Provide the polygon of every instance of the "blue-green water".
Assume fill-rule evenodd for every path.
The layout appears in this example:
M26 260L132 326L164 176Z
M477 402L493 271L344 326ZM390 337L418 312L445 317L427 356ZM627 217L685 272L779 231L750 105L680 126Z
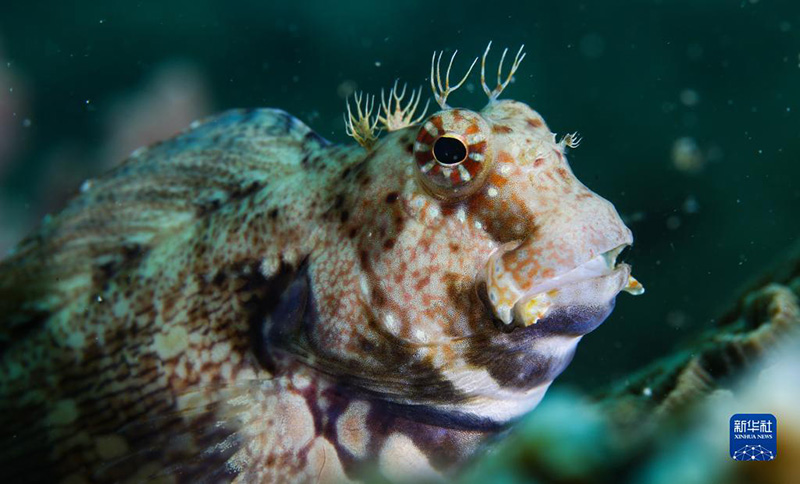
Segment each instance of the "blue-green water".
M458 69L481 52L490 39L496 47L526 45L528 54L514 82L504 95L530 104L543 115L554 132L580 131L585 141L569 158L579 179L615 204L635 233L636 242L631 260L648 293L640 298L620 297L614 315L583 342L572 365L556 385L599 386L640 367L706 328L733 297L734 292L798 236L800 197L800 7L792 1L645 1L488 3L484 2L216 2L195 0L167 2L4 2L0 9L0 247L4 252L47 212L55 211L84 180L111 165L148 136L166 137L196 117L232 107L270 106L285 109L333 141L348 142L341 119L345 96L355 88L377 93L397 79L426 86L431 51L459 49ZM470 84L452 97L451 104L479 109L486 101L473 75Z

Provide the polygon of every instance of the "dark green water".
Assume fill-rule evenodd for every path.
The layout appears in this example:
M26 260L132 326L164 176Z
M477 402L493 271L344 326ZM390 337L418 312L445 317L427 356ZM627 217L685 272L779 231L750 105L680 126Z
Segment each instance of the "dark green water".
M558 382L593 388L636 369L706 328L742 285L798 236L800 199L800 6L794 1L685 1L525 2L356 2L217 2L196 0L165 2L3 2L0 11L0 167L0 249L4 252L46 213L57 209L84 179L114 163L127 134L181 115L205 114L233 107L272 106L287 110L331 140L347 142L342 122L343 95L355 87L376 93L398 79L426 86L431 51L459 49L457 68L462 68L493 39L495 47L525 45L528 55L505 97L524 101L543 114L554 132L580 131L585 141L569 158L579 179L615 204L634 231L636 242L631 259L637 276L648 289L643 298L620 296L615 314L595 333L585 338L571 367ZM486 100L472 76L472 85L452 96L451 104L480 110ZM192 87L193 97L176 107L146 98L160 87L180 98L182 82ZM676 163L675 146L684 148L682 160L697 169ZM152 120L135 107L152 108ZM138 121L136 130L124 123Z

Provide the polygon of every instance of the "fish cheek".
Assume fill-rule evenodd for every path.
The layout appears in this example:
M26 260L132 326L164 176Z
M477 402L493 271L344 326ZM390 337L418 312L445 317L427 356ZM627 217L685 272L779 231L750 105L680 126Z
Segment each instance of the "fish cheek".
M539 229L535 215L517 194L505 195L510 190L499 191L496 186L507 184L501 177L493 175L489 176L486 185L479 191L467 198L463 203L467 213L470 217L481 223L481 226L492 239L500 244L515 241L535 236ZM453 206L445 208L453 212L457 207Z

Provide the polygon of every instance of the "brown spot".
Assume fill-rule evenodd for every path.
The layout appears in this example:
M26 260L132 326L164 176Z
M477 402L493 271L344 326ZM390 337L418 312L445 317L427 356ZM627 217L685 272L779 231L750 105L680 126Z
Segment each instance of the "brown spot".
M477 215L481 213L481 209L487 206L489 200L482 192L478 192L469 198L467 203L468 209L467 207L468 212L472 214ZM491 182L491 176L490 179Z
M341 208L344 202L344 195L342 194L337 194L334 200L333 209L337 209Z
M542 158L537 158L534 162L534 167L539 167L544 163L544 159Z
M531 119L527 119L527 124L530 126L534 128L538 128L542 126L543 124L541 120L537 118L529 118Z
M202 217L208 214L217 210L221 207L221 201L217 199L213 199L209 201L201 204L197 206L197 216Z
M504 177L497 173L492 173L489 177L489 182L494 186L499 189L503 187L507 184L508 180Z
M412 152L413 154L413 144L411 143L409 143L404 146L404 147L407 153L411 154Z
M508 152L504 151L500 151L497 155L497 161L500 163L514 163L514 159Z
M439 133L441 133L445 131L443 128L443 121L441 117L442 116L435 116L430 119L430 120L433 125L438 129Z
M277 208L272 208L268 213L269 218L273 220L275 220L277 217L279 212Z
M417 291L421 291L424 287L428 285L430 281L430 277L431 276L427 275L426 276L418 281L415 285L415 290Z
M469 145L469 151L472 153L484 153L486 150L487 143L484 139L484 141L480 141Z
M474 123L467 127L467 128L463 134L468 135L476 133L480 130L478 125Z
M373 284L371 288L372 290L372 302L377 306L381 306L385 305L386 301L386 297L382 289L378 288Z
M237 200L251 195L263 187L259 182L255 182L255 181L244 187L238 187L230 192L229 198L233 200Z
M340 219L341 223L345 223L348 221L349 217L349 213L347 210L343 210L340 215Z
M385 250L391 250L394 246L395 244L395 240L391 238L389 238L384 242L383 246Z
M556 169L558 174L562 179L562 180L566 181L568 180L568 176L567 171L562 167L560 167Z
M499 133L503 134L511 132L513 130L509 127L504 125L494 125L492 128L492 132L495 133Z
M357 234L357 229L355 228L353 228L349 231L348 236L350 239L354 239Z
M460 246L456 243L451 242L449 245L451 252L457 253L460 249Z
M399 196L397 192L390 192L386 197L386 203L392 204L393 203L397 201L398 197Z

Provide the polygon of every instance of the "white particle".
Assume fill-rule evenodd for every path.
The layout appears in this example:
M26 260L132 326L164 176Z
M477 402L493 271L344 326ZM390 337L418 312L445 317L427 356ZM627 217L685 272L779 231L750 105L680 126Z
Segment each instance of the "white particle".
M475 225L476 228L480 230L481 228L482 230L483 226L481 222L476 220L474 225Z
M681 103L689 107L695 106L699 102L700 98L699 94L695 90L691 89L684 89L679 95Z
M365 298L369 300L370 295L369 288L369 282L366 276L365 275L361 275L360 280L360 288L362 293Z
M375 66L377 67L381 67L382 64L381 61L375 61Z
M668 217L666 221L666 225L669 230L675 230L679 228L681 224L681 219L677 215L673 215L673 216Z
M392 334L396 334L398 328L397 327L397 322L395 317L391 314L387 314L384 321L384 325L387 330Z
M498 190L494 187L489 187L487 193L489 197L496 197L498 194Z
M649 387L645 387L642 392L643 395L647 397L651 397L652 395L652 389Z
M458 221L462 223L466 222L466 210L462 207L460 207L457 211L456 216Z
M437 206L434 205L430 207L428 212L429 216L433 218L437 218L440 214L439 210Z
M29 128L32 124L32 122L29 118L25 118L22 122L22 126L25 128Z
M688 214L692 214L697 213L699 209L699 205L697 201L694 197L690 195L691 196L687 197L683 204L683 211Z
M418 328L414 331L414 335L416 339L422 342L427 342L428 340L428 336L425 332Z
M510 173L511 169L511 168L508 164L504 164L504 165L500 167L500 170L501 174L506 175Z
M467 140L468 144L475 144L480 142L484 140L485 139L482 133L473 133L467 137Z
M90 190L92 186L92 180L87 179L81 184L80 189L80 193L84 193Z

